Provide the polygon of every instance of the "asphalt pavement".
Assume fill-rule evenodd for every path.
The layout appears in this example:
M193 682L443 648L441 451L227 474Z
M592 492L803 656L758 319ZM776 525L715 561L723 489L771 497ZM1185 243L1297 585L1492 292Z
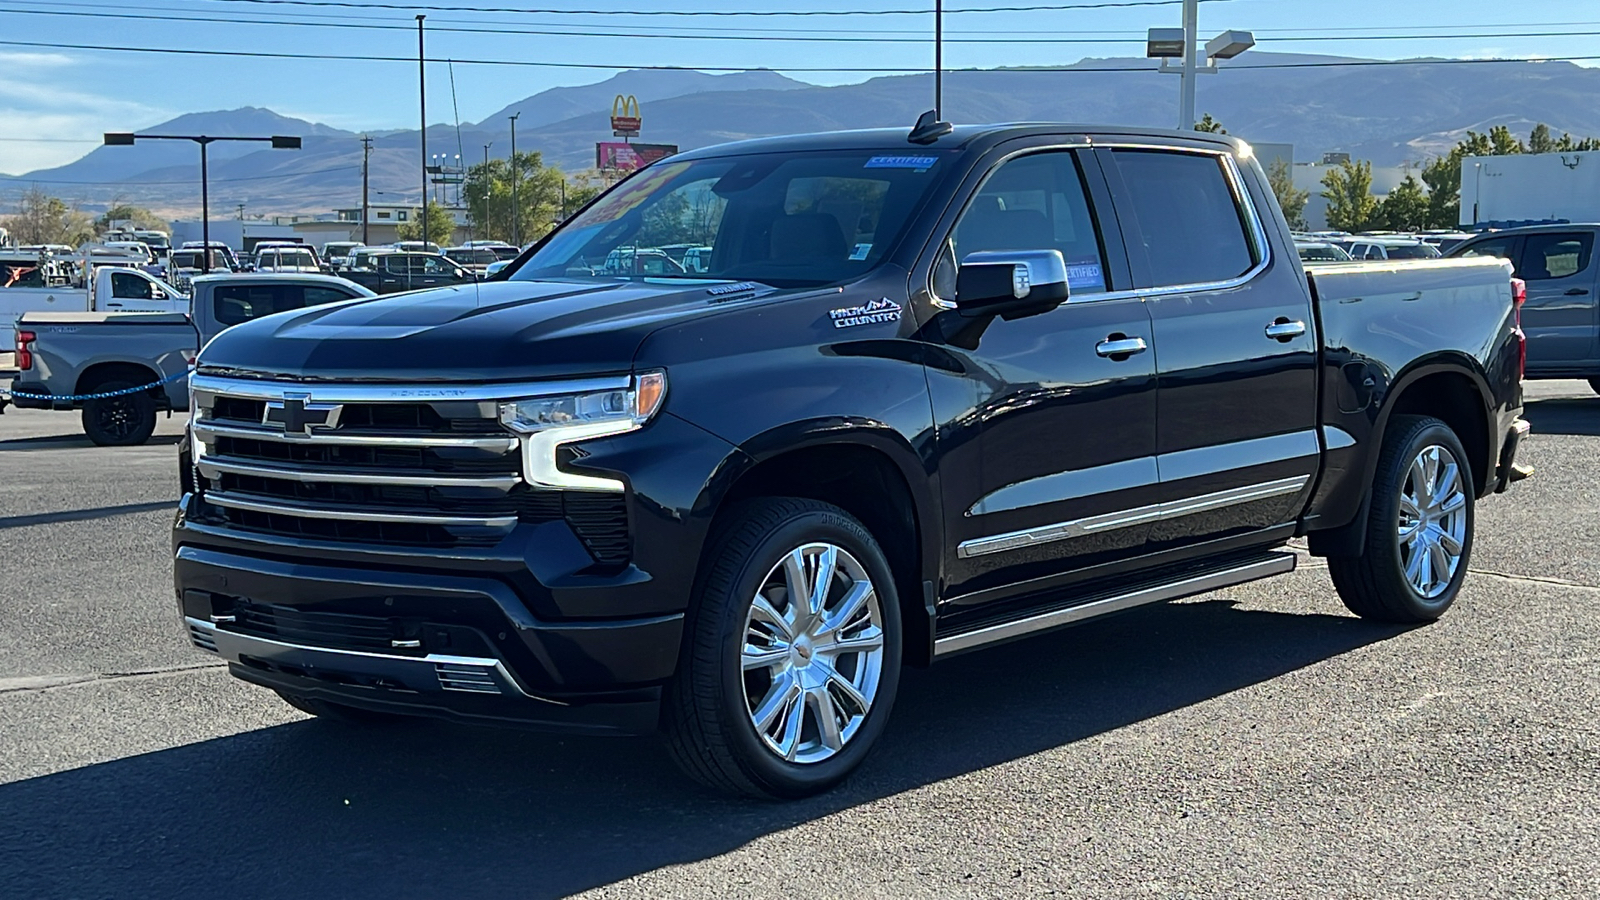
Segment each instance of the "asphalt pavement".
M73 415L7 410L0 431L0 897L117 897L616 897L1600 897L1600 400L1581 382L1539 382L1528 386L1533 433L1522 454L1538 473L1480 506L1472 575L1456 606L1441 622L1416 629L1369 625L1347 614L1314 558L1292 575L1081 626L908 673L884 743L859 775L829 796L788 804L742 802L708 794L681 778L652 740L575 739L424 722L363 730L307 719L264 691L235 681L181 636L172 599L168 542L180 418L163 422L150 446L112 450L90 446Z

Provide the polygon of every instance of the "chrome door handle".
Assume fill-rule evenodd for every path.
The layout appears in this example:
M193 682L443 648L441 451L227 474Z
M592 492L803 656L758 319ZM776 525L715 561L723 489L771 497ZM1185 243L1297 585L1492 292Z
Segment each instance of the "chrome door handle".
M1281 319L1265 327L1265 334L1268 338L1286 342L1305 333L1306 327L1303 322Z
M1148 348L1144 339L1137 337L1122 337L1120 338L1109 338L1097 344L1096 349L1097 354L1102 357L1124 357L1143 352Z

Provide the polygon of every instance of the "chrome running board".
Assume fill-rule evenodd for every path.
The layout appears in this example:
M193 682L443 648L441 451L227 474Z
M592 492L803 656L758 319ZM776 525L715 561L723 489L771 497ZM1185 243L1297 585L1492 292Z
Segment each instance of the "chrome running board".
M1034 614L1018 620L995 624L934 639L934 657L938 658L993 644L1016 639L1144 605L1178 599L1289 572L1296 567L1296 555L1284 552L1218 571L1194 576L1068 607Z

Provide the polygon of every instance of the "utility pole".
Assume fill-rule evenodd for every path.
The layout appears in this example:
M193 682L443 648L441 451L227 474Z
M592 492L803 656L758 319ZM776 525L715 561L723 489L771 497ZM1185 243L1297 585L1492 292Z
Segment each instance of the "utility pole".
M519 178L515 139L516 135L516 123L521 111L509 117L511 128L510 136L511 142L510 162L511 172L511 215L513 239L513 244L520 248L522 244L520 237L520 211L518 195L519 183Z
M935 0L935 59L934 108L936 121L943 121L942 110L942 0Z
M365 245L369 243L369 221L370 216L369 201L369 176L370 154L372 149L373 139L364 135L361 139L363 146L362 183L361 218L362 228L362 243Z
M484 238L492 238L492 224L491 219L492 207L491 203L492 187L492 181L490 167L490 151L493 141L483 145L484 151L484 165L482 175L482 182L484 207L482 220L484 228Z
M419 104L421 131L422 195L422 217L421 234L424 245L429 241L428 164L426 129L424 22L426 16L419 13L416 17L418 28Z
M246 204L243 202L236 204L237 221L243 222L245 219L245 214Z

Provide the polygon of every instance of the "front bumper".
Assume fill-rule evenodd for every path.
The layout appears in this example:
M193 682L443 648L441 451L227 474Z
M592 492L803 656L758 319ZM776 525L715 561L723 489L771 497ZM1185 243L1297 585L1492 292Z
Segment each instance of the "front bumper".
M682 613L618 620L549 622L538 620L505 584L491 578L285 562L181 545L176 554L175 587L189 637L194 646L223 658L240 679L290 693L371 709L589 733L645 733L655 729L661 685L676 668L683 623Z

